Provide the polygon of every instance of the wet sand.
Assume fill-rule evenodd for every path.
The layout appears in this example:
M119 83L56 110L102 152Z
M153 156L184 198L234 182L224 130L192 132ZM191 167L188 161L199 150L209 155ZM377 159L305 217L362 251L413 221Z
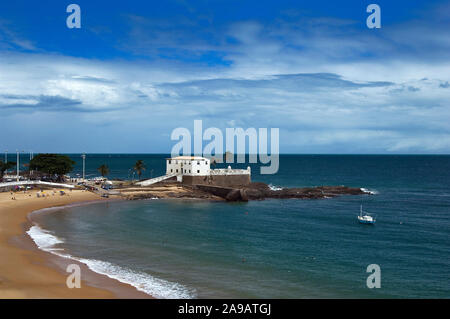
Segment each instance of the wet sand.
M40 250L26 233L32 224L28 216L31 212L42 209L76 203L105 200L98 195L85 191L80 190L66 191L66 195L62 196L58 193L54 194L50 190L44 192L50 196L43 198L37 198L35 189L26 193L20 192L14 193L15 200L11 199L12 195L8 192L0 192L0 298L147 298L152 297L140 291L131 286L92 271L85 265L76 261L60 257ZM79 264L81 269L81 288L69 289L66 284L67 277L71 274L64 272L68 264Z

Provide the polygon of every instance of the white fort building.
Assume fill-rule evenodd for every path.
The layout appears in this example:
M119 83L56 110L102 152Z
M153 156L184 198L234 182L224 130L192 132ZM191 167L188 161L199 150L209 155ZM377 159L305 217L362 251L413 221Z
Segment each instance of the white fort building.
M169 158L166 159L166 175L176 173L180 173L180 175L199 176L206 176L210 174L210 160L206 158L197 156L177 156L179 157Z
M211 159L199 156L177 156L166 159L166 175L137 183L143 186L150 185L165 180L175 179L179 182L184 184L193 185L197 184L221 186L246 185L251 182L251 170L249 166L247 169L233 169L229 166L224 169L211 169Z

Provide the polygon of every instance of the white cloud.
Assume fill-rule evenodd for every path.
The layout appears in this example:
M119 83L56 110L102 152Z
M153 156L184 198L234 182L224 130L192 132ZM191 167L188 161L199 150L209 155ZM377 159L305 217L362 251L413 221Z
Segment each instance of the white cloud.
M49 139L49 132L39 130L40 126L23 121L64 122L64 125L46 125L50 131L65 129L64 138L56 145L64 152L66 144L79 145L82 137L93 151L98 150L98 139L91 139L92 134L115 140L104 146L111 151L145 151L139 147L150 144L156 147L148 151L169 151L171 145L167 137L173 128L181 126L191 127L193 119L204 119L204 126L281 127L281 152L334 151L355 152L450 152L450 106L450 60L447 52L450 42L448 34L419 23L409 33L407 25L392 26L378 36L373 33L355 31L353 21L324 18L286 22L280 19L267 26L255 21L245 21L233 24L222 30L203 30L202 35L211 35L211 41L200 38L191 29L196 23L183 21L180 35L168 26L157 24L150 33L144 31L150 22L140 17L134 17L130 41L120 40L121 48L137 54L148 54L152 60L97 60L43 53L13 53L5 49L0 55L0 109L5 131L12 136L20 130L20 140L39 142ZM217 64L209 67L183 60L210 51L223 57L230 65ZM179 59L167 60L155 57L155 50L162 45L168 46ZM17 45L19 38L3 32L0 36ZM80 127L89 127L90 134L80 131ZM21 48L28 48L25 41Z

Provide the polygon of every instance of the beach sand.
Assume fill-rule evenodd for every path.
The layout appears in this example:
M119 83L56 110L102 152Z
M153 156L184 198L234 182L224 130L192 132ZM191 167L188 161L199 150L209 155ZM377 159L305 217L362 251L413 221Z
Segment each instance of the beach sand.
M51 196L43 198L37 198L35 190L25 193L21 192L13 193L16 199L12 201L10 192L0 192L0 298L151 298L150 296L137 290L133 287L89 270L87 266L76 261L64 258L39 250L26 233L31 225L28 215L33 211L50 207L61 206L81 202L105 200L99 196L90 192L80 190L66 191L66 195L60 196L58 192L54 196L51 190L44 191ZM66 279L70 274L64 271L68 264L79 264L81 269L81 288L75 288L69 289L66 285Z

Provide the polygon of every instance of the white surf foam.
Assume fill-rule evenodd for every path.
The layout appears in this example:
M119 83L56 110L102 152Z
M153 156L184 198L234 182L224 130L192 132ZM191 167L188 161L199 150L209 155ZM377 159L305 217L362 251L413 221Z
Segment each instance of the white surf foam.
M278 187L271 184L269 184L268 187L273 191L279 191L283 189L282 187Z
M377 190L370 190L366 188L360 188L362 192L363 191L365 193L373 195L375 195L379 193Z
M102 274L119 281L133 286L138 290L146 293L156 298L171 299L190 299L195 297L195 292L180 284L171 282L154 277L146 273L136 271L122 267L108 262L89 259L78 259L79 261L85 263L92 271Z
M167 299L186 299L195 298L195 291L180 284L157 278L143 272L139 272L104 261L91 259L79 258L63 253L64 249L55 247L56 244L64 243L63 239L59 238L50 232L34 224L27 232L27 233L37 245L39 249L49 252L61 257L75 260L85 264L94 272L105 275L120 282L132 285L138 290L146 293L156 298Z
M33 225L27 232L27 234L31 237L38 247L40 249L49 252L51 252L55 250L59 250L60 249L53 247L56 245L64 242L63 240L36 225Z

